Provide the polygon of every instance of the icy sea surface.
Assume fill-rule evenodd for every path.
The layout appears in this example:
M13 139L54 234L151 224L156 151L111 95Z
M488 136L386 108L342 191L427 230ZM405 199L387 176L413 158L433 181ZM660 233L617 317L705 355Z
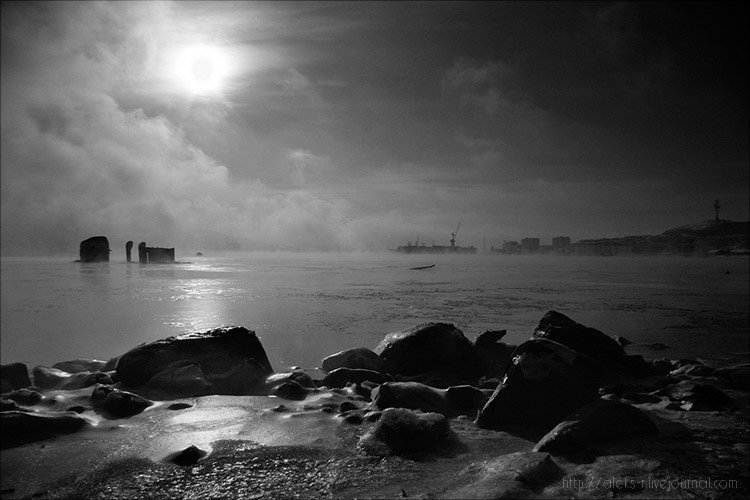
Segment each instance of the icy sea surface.
M518 344L527 338L547 310L557 310L586 325L643 344L659 342L670 346L661 352L638 344L628 350L652 358L699 357L706 360L739 361L748 359L748 261L747 257L673 258L546 257L542 256L356 254L251 253L179 258L188 262L171 265L141 265L116 259L104 264L76 264L70 256L43 258L1 258L1 363L20 362L33 366L77 358L109 359L139 344L182 333L229 325L242 325L258 333L276 372L294 365L313 369L327 355L349 347L375 347L385 334L428 321L453 322L470 340L486 329L507 329L506 343ZM434 268L415 271L409 268L433 264Z

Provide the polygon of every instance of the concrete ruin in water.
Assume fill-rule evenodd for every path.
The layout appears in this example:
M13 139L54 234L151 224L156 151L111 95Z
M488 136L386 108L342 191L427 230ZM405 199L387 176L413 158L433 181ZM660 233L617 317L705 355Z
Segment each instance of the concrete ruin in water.
M94 236L82 241L79 248L80 262L109 262L109 255L110 251L108 239L103 236Z
M145 242L141 242L138 246L138 255L139 263L143 264L152 263L175 263L175 249L173 248L147 247ZM132 240L126 243L126 254L127 262L131 262L131 251L133 244Z
M94 236L80 242L80 262L109 262L110 251L108 239L104 236ZM142 264L153 263L175 263L175 248L148 247L145 242L141 242L138 246L138 262ZM132 262L132 254L133 241L126 242L126 259L128 263Z

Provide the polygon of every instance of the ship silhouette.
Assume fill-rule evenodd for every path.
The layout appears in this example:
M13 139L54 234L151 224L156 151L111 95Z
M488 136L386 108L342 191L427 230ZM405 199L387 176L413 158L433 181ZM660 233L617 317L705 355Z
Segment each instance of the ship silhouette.
M424 242L420 244L418 237L415 245L408 241L407 245L397 247L396 252L405 253L409 254L413 253L428 254L473 254L477 253L477 249L473 246L463 247L456 244L456 236L458 233L460 226L460 221L456 229L452 234L449 241L451 245L435 245L427 246Z

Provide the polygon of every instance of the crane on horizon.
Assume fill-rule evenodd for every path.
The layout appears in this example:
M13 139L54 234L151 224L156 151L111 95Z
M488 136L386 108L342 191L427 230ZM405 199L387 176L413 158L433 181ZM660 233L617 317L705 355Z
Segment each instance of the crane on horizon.
M455 231L456 232L451 233L450 244L451 247L455 247L456 237L457 234L459 230L461 221L459 221L458 225Z

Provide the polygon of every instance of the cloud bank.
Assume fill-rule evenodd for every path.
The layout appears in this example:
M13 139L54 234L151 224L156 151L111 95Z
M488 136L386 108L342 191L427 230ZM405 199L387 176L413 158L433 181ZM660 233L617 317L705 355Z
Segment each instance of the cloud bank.
M346 218L352 207L343 199L330 200L302 190L277 191L254 179L234 180L229 170L187 139L184 131L163 115L149 116L141 109L127 111L118 104L117 95L137 90L139 71L144 71L153 38L143 35L170 13L162 4L139 3L136 10L120 4L89 5L43 4L17 9L3 6L2 155L2 245L4 254L20 249L66 252L76 248L79 241L93 234L108 235L113 244L130 239L156 245L206 249L355 249L359 246L356 230ZM301 186L313 170L325 168L325 160L304 149L289 152L293 180ZM29 32L39 33L39 37L27 38Z
M462 245L499 245L506 239L570 235L573 239L655 233L713 216L712 200L721 198L724 218L746 218L748 202L748 138L747 59L735 47L747 45L747 31L735 6L712 9L645 4L494 3L481 6L452 2L417 3L267 2L2 2L0 170L0 242L3 256L25 252L75 254L79 241L96 234L108 235L114 249L131 240L183 250L376 250L416 240L445 244L460 220ZM172 70L186 47L203 44L219 49L226 59L226 79L213 95L191 95L190 75Z

